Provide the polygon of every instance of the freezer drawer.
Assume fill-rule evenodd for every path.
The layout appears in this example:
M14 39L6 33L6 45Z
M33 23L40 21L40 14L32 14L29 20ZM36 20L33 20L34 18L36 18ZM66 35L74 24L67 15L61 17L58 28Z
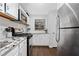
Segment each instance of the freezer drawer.
M78 52L79 48L79 29L75 28L77 29L74 28L72 29L60 29L60 41L58 43L58 47L57 45L58 51L58 55L67 55L65 56L74 55L79 55L79 50Z

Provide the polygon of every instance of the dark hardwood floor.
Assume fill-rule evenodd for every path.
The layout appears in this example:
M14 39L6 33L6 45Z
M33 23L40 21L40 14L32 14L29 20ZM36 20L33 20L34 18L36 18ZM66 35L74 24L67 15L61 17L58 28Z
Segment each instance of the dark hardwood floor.
M46 47L34 46L32 48L32 56L56 56L57 54L57 48L52 48Z

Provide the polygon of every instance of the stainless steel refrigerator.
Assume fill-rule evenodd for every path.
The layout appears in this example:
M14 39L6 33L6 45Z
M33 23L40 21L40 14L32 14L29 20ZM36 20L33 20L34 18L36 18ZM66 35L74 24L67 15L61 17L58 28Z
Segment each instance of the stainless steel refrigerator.
M68 3L70 4L65 4L58 10L57 15L57 40L58 44L57 49L58 49L57 54L61 56L79 56L79 3Z

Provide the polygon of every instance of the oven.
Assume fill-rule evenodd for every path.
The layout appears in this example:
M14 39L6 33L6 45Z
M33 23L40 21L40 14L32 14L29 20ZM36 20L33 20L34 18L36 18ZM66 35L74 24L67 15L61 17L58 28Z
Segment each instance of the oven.
M27 36L27 56L31 56L32 52L32 36L34 35L30 34Z

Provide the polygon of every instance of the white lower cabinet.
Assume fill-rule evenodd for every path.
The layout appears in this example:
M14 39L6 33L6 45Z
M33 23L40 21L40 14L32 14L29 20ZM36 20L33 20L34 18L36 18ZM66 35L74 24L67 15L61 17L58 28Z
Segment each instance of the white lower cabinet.
M18 56L18 46L16 47L10 51L10 52L5 55L6 56Z
M35 45L40 46L48 46L49 44L49 35L47 34L34 34L32 40L32 45L34 45L37 46Z
M27 40L25 38L25 40L20 43L20 44L15 47L4 56L27 56ZM22 39L24 39L23 37Z
M27 43L25 39L24 41L20 43L19 54L19 56L27 56Z
M35 46L49 46L50 48L55 47L57 47L57 43L56 40L55 35L51 34L34 34L32 40L32 45Z

